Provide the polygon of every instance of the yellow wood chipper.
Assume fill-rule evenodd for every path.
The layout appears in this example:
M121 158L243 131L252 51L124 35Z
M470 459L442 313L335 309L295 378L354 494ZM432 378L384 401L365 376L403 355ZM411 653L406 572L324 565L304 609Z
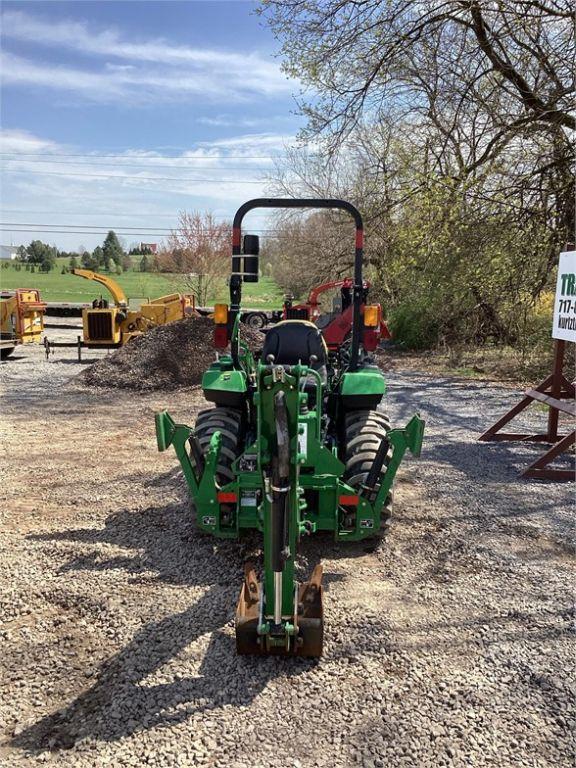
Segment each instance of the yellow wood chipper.
M110 277L86 269L72 269L73 274L99 283L105 286L113 298L114 306L109 306L109 302L101 297L92 301L92 307L85 308L82 313L83 323L83 344L87 347L118 347L124 345L133 338L154 327L165 324L196 314L194 295L175 293L149 300L140 305L139 309L130 309L128 300L122 288Z

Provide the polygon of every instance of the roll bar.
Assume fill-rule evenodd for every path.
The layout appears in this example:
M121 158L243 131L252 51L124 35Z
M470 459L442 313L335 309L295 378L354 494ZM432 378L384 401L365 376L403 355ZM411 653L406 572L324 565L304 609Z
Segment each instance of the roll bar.
M239 258L241 254L241 227L244 216L250 211L256 208L299 208L338 209L346 211L353 217L356 228L353 293L353 315L351 352L349 370L356 370L358 366L358 358L361 330L361 316L360 312L363 286L362 273L364 231L362 217L356 207L347 201L336 199L290 198L257 198L245 202L237 211L234 217L232 235L232 274L230 282L230 310L231 328L240 310L242 278L239 273L240 269ZM232 356L235 361L238 357L238 338L232 340Z

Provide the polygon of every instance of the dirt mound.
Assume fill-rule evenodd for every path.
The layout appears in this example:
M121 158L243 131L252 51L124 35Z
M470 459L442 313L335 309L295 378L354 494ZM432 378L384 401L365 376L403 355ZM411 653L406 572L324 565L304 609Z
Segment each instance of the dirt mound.
M189 387L199 384L204 372L215 359L215 351L213 343L213 321L207 318L189 318L158 327L134 339L126 345L86 369L80 376L86 385L147 391L160 389L171 390ZM241 326L241 338L253 351L261 349L264 337L260 332Z

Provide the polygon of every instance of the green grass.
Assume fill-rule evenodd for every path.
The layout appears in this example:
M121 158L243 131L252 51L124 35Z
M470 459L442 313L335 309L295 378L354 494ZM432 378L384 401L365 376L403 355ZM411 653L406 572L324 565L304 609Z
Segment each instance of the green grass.
M61 266L47 273L25 271L24 267L18 272L11 263L7 268L0 269L0 289L35 288L39 290L43 300L57 302L85 302L108 293L104 287L94 282L69 274L61 274ZM190 292L182 275L173 274L144 273L129 271L119 275L110 275L123 289L128 297L138 305L143 298L153 298L175 292ZM267 309L281 308L283 292L271 278L262 277L259 283L243 285L243 306ZM229 295L225 280L219 280L213 296L209 298L209 304L229 301Z

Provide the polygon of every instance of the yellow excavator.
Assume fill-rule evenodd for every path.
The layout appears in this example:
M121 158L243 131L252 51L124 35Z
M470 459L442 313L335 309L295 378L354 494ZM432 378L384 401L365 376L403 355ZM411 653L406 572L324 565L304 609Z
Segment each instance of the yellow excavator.
M16 289L12 291L1 291L0 296L0 356L2 360L12 354L17 345L29 343L39 343L44 329L44 313L46 309L46 303L41 301L39 291L35 289Z
M90 348L123 346L133 338L154 327L197 314L194 295L176 293L149 300L142 304L138 310L130 310L128 300L122 288L110 277L86 269L73 269L72 273L77 276L100 283L106 287L112 296L114 306L109 306L109 302L101 297L92 301L92 307L83 309L83 345Z

